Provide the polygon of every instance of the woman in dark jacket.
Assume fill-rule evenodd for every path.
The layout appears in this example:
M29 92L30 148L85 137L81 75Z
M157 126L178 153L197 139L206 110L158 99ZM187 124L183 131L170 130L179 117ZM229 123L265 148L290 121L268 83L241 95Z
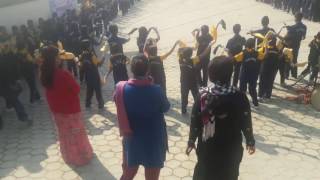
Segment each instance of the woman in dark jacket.
M237 180L239 175L239 166L243 156L242 137L242 133L244 134L246 141L248 153L252 155L255 151L255 141L253 135L250 105L248 100L245 94L241 92L236 88L230 85L231 76L233 67L232 60L224 56L220 56L211 61L208 69L210 81L214 84L200 90L200 97L195 103L193 108L188 146L186 152L188 156L195 147L195 143L198 139L198 143L196 150L198 161L195 168L193 179L196 180Z

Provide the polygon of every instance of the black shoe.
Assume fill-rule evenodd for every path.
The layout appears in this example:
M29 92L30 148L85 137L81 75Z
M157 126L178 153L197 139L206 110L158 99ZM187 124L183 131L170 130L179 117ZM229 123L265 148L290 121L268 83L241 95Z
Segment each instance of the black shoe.
M253 100L253 104L256 108L257 106L258 108L259 104L258 100Z

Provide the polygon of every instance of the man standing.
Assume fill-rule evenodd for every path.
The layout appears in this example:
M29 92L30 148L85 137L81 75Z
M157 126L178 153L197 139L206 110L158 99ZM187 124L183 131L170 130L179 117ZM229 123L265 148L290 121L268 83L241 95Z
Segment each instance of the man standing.
M307 31L307 27L302 23L303 15L302 13L298 12L295 16L295 22L297 23L291 26L287 26L288 34L288 35L293 38L291 40L292 44L290 48L294 49L293 50L293 56L294 54L293 63L296 64L297 62L301 41L305 39ZM298 67L291 67L291 73L292 77L297 78L297 73L298 75L297 68Z

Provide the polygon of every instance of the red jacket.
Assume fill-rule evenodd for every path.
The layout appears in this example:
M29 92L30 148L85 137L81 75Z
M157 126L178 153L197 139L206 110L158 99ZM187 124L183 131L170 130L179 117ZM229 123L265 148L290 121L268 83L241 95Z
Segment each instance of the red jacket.
M62 69L56 69L55 71L53 83L52 87L48 88L46 88L46 95L49 106L52 112L55 113L70 114L82 112L81 111L79 95L80 91L80 87L73 77L70 73Z

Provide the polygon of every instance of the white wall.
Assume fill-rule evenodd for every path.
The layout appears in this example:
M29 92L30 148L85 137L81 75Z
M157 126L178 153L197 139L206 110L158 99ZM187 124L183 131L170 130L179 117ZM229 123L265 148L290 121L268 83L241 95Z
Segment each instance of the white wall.
M32 19L36 21L37 23L38 18L41 17L45 18L49 17L50 13L49 6L49 1L47 0L36 0L29 2L7 7L1 8L0 9L0 25L3 25L9 28L7 29L10 30L12 25L18 25L25 24L28 19Z

